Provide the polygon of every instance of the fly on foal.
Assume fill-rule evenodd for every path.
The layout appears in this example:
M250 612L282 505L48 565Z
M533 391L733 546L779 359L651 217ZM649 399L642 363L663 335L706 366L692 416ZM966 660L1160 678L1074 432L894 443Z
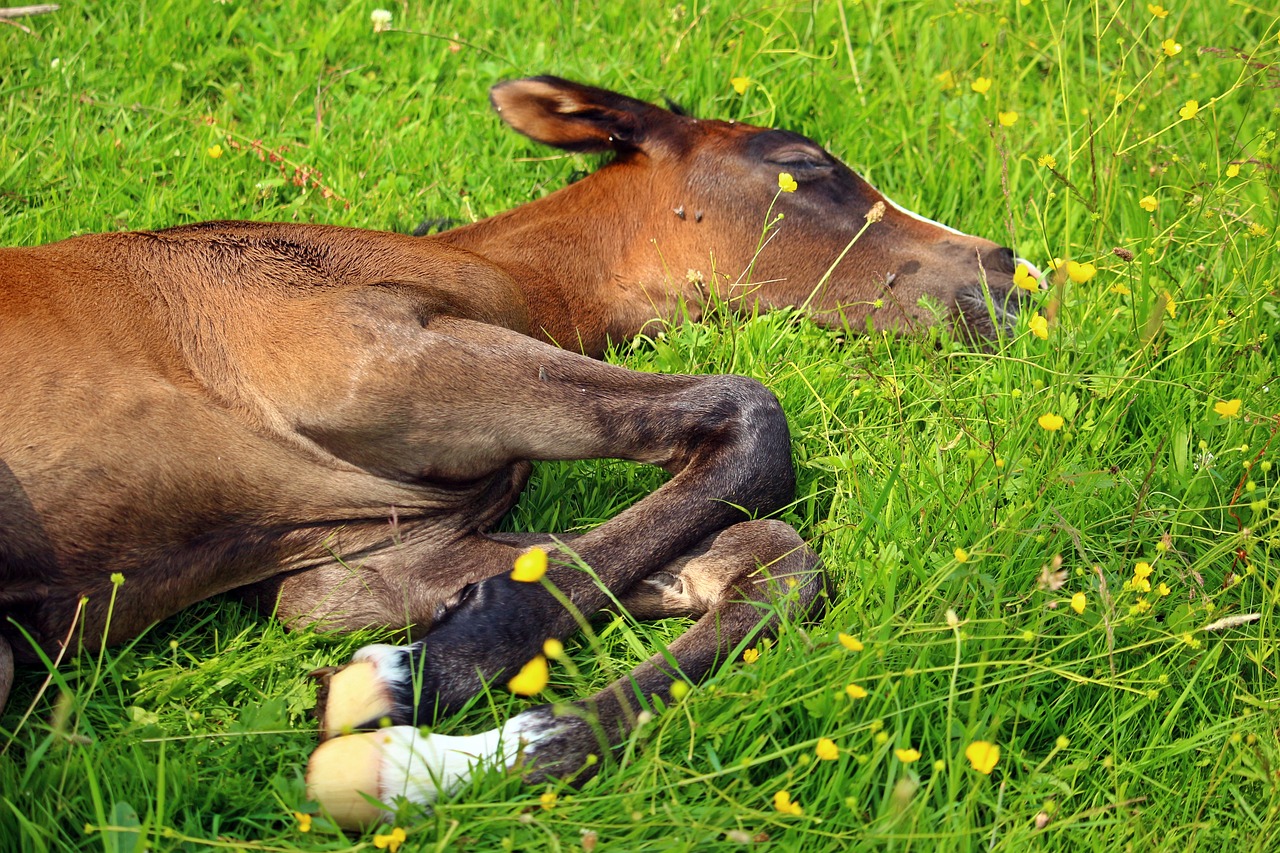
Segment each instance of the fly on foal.
M815 144L795 134L681 116L629 98L548 77L497 86L492 97L506 122L536 139L575 150L614 150L617 158L592 176L535 203L429 239L323 226L210 222L159 231L88 236L0 253L0 631L0 708L18 663L36 660L28 636L51 656L74 636L89 643L125 641L188 604L236 588L268 597L291 623L335 628L411 626L417 643L364 648L322 688L322 743L308 769L312 791L345 826L371 822L384 814L366 798L428 801L467 777L475 761L518 763L533 776L585 774L635 724L637 699L704 676L753 630L770 630L776 613L813 613L825 579L816 556L787 524L751 518L775 511L794 497L787 422L771 392L746 377L644 375L593 360L605 347L686 306L695 313L711 292L741 307L803 306L819 321L890 329L933 318L918 302L926 294L976 333L995 333L1016 311L1012 253L887 206L884 217L848 246L881 195ZM506 683L552 638L562 638L617 598L639 619L683 614L696 623L670 647L606 690L566 709L535 708L490 731L462 739L420 734L412 725L455 710L491 683ZM575 538L490 532L519 496L534 460L615 457L663 467L672 479L615 518ZM511 579L513 560L536 545L552 554L547 579L573 607L564 608L544 585ZM792 173L799 189L774 200L780 170ZM759 243L769 205L786 217ZM107 619L114 572L125 577Z

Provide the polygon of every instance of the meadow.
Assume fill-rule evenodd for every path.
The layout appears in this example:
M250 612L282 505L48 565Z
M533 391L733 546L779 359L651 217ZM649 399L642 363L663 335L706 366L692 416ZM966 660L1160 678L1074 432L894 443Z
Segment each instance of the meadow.
M750 374L777 393L789 417L800 488L783 515L821 554L837 585L831 608L815 623L790 623L677 701L666 702L585 787L531 786L493 769L428 811L403 805L386 828L344 836L307 801L302 772L316 742L311 671L394 633L296 634L232 601L204 602L127 645L22 673L0 722L0 850L539 850L1273 850L1280 846L1280 263L1280 9L1250 2L973 0L627 2L138 0L132 3L68 3L55 14L0 24L0 245L31 245L86 233L243 217L410 231L426 217L470 221L545 195L599 161L542 148L504 128L488 107L487 87L502 79L549 72L657 101L666 95L694 114L785 127L811 136L907 208L1005 243L1054 274L1012 336L978 349L940 329L902 338L821 329L791 312L739 318L723 312L616 347L609 359L645 371ZM540 465L508 528L579 531L612 516L663 481L655 470L604 461ZM644 625L617 614L570 642L544 699L575 699L619 676L685 627L679 620ZM436 730L469 734L530 704L498 689ZM375 33L371 13L390 11L390 29Z

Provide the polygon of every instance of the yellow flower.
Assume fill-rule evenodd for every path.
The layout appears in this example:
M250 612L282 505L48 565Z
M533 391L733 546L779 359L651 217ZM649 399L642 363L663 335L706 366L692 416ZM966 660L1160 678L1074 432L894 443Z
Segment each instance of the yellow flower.
M1048 334L1047 319L1034 311L1029 322L1029 330L1035 336L1043 340L1047 340Z
M546 791L539 796L540 806L543 810L550 810L555 807L557 800L557 794L553 791Z
M760 658L760 653L757 648L752 647L743 651L743 659L745 663L750 664L754 663Z
M1066 265L1068 277L1074 282L1080 284L1086 283L1096 275L1097 271L1096 266L1090 263L1080 263L1073 261L1068 261Z
M553 637L547 639L543 645L543 654L549 659L560 659L564 657L564 650L563 643L558 639Z
M992 84L992 80L989 78L980 76L971 83L971 88L974 92L986 95Z
M819 760L829 761L836 760L840 754L837 746L833 740L828 738L819 738L815 748L816 754Z
M790 193L796 191L798 185L791 174L786 172L781 172L778 176L778 186L781 191Z
M1165 309L1170 318L1176 318L1177 304L1171 295L1166 292L1164 295L1165 301Z
M515 694L525 696L532 696L545 688L549 680L549 667L546 659L542 654L538 654L525 664L521 669L507 684L509 691Z
M1037 423L1043 429L1050 432L1058 431L1065 423L1064 418L1054 413L1045 413L1038 418Z
M1013 281L1014 285L1029 292L1035 292L1039 290L1039 282L1036 277L1031 275L1029 267L1025 264L1020 263L1016 267L1013 276Z
M1015 111L1009 111L1007 112L998 112L998 122L1004 127L1012 127L1017 121L1019 117L1018 113Z
M1043 154L1037 160L1037 164L1042 167L1046 167L1050 169L1055 169L1057 166L1056 158L1050 154Z
M395 853L406 839L407 835L405 831L401 828L395 826L389 834L375 834L373 841L375 847L379 849L386 849L391 853Z
M1236 398L1225 401L1220 401L1214 404L1214 411L1221 416L1225 418L1238 418L1242 403L1241 399Z
M514 566L511 576L512 580L523 582L535 582L541 579L547 570L547 552L541 548L536 546L518 556L514 562Z
M1146 562L1139 562L1135 564L1134 573L1135 578L1146 579L1154 572L1150 564Z
M1182 51L1183 47L1180 43L1177 43L1174 39L1170 38L1162 41L1162 47L1166 56L1173 57Z
M730 82L733 88L738 95L744 95L751 82L750 78L746 77L739 76L731 78Z
M1248 233L1250 236L1257 237L1265 236L1268 232L1267 227L1258 222L1254 222L1249 225Z
M838 633L838 639L841 645L850 651L859 652L864 649L863 643L853 636L843 633Z
M913 748L900 748L893 751L898 760L905 764L909 764L918 761L921 756L920 752Z
M940 88L944 91L954 88L956 85L955 77L951 70L947 70L939 74L935 75L935 80L939 85Z
M1131 292L1127 285L1120 283L1115 283L1108 289L1112 293L1120 295L1130 295Z
M292 812L297 822L299 832L306 833L311 830L312 819L312 815L300 812Z
M1233 178L1239 175L1240 169L1239 164L1233 164L1229 164L1226 170L1226 177Z
M1140 577L1135 576L1131 583L1132 587L1137 591L1145 593L1151 591L1151 584L1148 578Z
M1161 18L1162 19L1168 16L1169 11L1159 4L1147 4L1147 8L1150 14L1157 18Z
M969 761L974 769L985 775L989 775L998 763L1000 756L1000 747L996 744L984 741L975 741L965 748L965 756Z
M802 808L798 802L793 802L790 797L789 792L785 790L779 790L773 797L774 808L780 813L798 816L802 814Z
M954 549L953 555L957 563L967 563L971 555L964 549L958 547Z
M846 686L845 691L848 696L852 699L860 699L868 696L868 691L864 688L854 683L851 683Z
M1157 594L1163 597L1167 596L1171 593L1171 589L1165 582L1161 582L1157 588Z
M223 150L220 144L216 144L206 149L206 152L209 157L213 159L217 159L221 157L223 153Z
M1188 100L1184 106L1179 109L1179 115L1184 120L1191 120L1196 116L1199 110L1199 105L1197 100Z
M1072 597L1070 601L1070 607L1078 614L1082 614L1086 608L1086 595L1082 592L1077 592Z
M1154 212L1158 205L1157 199L1152 195L1147 195L1139 200L1139 206L1148 212Z

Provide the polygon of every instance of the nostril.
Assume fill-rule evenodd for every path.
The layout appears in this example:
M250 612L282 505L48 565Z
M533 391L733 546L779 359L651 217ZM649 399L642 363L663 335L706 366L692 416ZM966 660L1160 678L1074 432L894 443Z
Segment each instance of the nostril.
M998 247L987 254L986 262L989 267L997 271L1012 274L1015 269L1016 263L1016 258L1012 249L1007 247Z

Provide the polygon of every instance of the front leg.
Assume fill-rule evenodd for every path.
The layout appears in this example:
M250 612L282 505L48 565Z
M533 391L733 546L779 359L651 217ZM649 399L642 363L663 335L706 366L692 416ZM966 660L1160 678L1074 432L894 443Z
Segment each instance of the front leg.
M388 711L387 697L397 695L409 703L415 692L402 681L395 683L411 658L405 649L383 646L366 647L356 654L356 662L335 676L324 699L329 737L313 755L307 772L309 791L341 825L358 826L382 820L388 812L370 800L389 802L401 796L425 805L466 782L476 765L520 768L530 782L554 776L582 781L589 778L639 720L642 708L655 694L670 702L671 685L677 679L697 682L726 660L733 649L755 632L772 633L780 615L799 620L813 615L822 607L826 577L815 554L792 529L780 521L752 521L730 526L656 573L662 575L663 593L626 599L643 605L648 615L695 615L699 621L667 649L594 696L563 708L546 705L517 714L500 728L465 737L426 734L406 724L352 735L346 725Z

